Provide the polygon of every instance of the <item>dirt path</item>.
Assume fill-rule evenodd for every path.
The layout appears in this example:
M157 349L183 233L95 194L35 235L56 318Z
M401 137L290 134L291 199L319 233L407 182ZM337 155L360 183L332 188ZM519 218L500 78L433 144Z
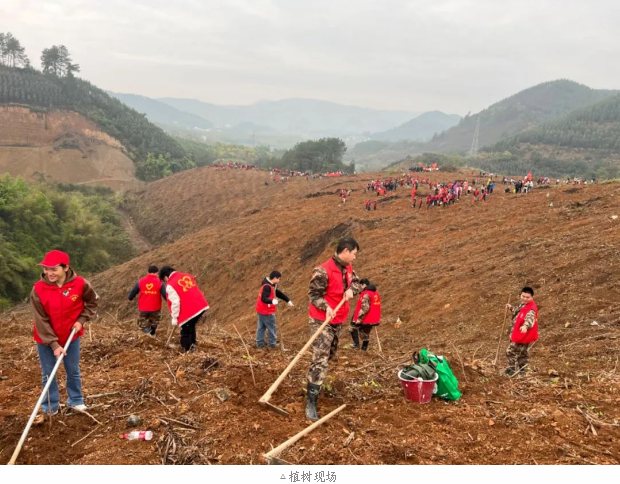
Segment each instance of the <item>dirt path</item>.
M152 244L144 237L140 233L135 226L130 216L125 212L121 210L122 221L123 227L129 236L132 244L135 248L139 255L149 251L153 249Z

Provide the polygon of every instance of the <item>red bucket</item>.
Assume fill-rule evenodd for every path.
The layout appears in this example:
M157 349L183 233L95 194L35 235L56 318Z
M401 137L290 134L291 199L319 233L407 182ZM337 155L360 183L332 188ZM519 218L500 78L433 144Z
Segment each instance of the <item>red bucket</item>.
M430 402L433 394L435 392L436 382L438 378L438 373L433 380L423 380L419 378L412 380L405 380L401 375L402 370L398 372L398 376L404 389L406 398L410 400L421 404Z

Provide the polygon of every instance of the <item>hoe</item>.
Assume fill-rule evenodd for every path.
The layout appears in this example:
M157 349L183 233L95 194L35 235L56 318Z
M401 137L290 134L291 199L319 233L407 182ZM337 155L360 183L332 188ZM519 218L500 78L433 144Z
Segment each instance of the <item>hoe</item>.
M270 403L269 401L272 395L304 353L311 345L331 320L331 318L327 318L325 322L321 325L282 373L267 391L259 400L259 403L265 405L268 409L285 416L290 415L286 411ZM336 314L346 300L343 298L334 310L334 314Z

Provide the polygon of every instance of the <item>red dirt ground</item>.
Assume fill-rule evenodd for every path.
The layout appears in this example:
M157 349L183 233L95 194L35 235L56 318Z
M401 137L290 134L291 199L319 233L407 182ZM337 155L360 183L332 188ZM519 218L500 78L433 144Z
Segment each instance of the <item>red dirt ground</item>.
M321 416L346 402L345 410L283 453L281 458L297 464L485 464L620 463L620 368L620 318L616 290L620 273L619 228L619 184L538 189L527 195L504 194L501 188L484 203L472 204L467 199L448 209L412 211L406 189L371 212L363 210L365 177L308 181L300 179L264 188L265 173L223 172L201 169L190 172L192 183L180 183L180 174L160 183L158 218L145 235L154 243L168 239L178 221L185 237L90 279L101 296L100 316L83 340L82 370L85 395L115 393L87 401L100 426L86 416L66 414L32 430L18 463L145 464L171 463L262 464L261 455L309 425L303 415L305 373L310 358L306 354L273 396L272 403L290 410L289 418L267 411L256 402L307 340L307 287L312 267L329 257L339 236L352 233L362 245L354 270L377 284L383 300L380 354L375 334L367 355L344 347L350 342L346 330L342 332L340 358L330 365L329 379L318 401ZM125 299L130 287L150 263L169 264L194 274L212 306L207 320L198 326L199 351L185 356L163 346L169 325L165 315L157 339L141 338L135 329L135 306ZM1 315L0 340L0 412L0 461L8 461L40 391L40 372L27 307ZM515 303L521 286L533 285L540 310L540 337L531 354L532 371L525 377L506 378L502 374L508 337L503 336L498 367L492 366L507 299ZM406 401L396 375L399 367L421 346L447 356L465 394L458 403L435 400L425 406ZM262 277L277 268L283 272L282 288L297 305L277 312L286 351L250 351L256 381L254 385L243 346L234 328L251 344L255 326L254 302ZM120 440L129 413L137 413L156 435L151 443ZM342 186L356 190L344 206L335 192ZM219 365L204 370L206 358L215 358ZM222 403L216 393L224 388L230 397ZM232 192L251 195L251 201L229 196ZM457 175L442 174L435 177L444 181ZM167 419L183 420L190 428ZM342 445L355 432L348 448ZM71 447L91 430L93 434Z

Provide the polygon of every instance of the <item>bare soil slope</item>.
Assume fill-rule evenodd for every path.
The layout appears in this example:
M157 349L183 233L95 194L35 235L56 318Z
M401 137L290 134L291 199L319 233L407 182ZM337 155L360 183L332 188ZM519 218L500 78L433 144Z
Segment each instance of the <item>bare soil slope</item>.
M307 354L273 396L273 403L290 411L290 418L264 410L257 401L307 339L307 288L312 267L329 257L339 236L351 233L363 247L354 266L358 274L376 283L383 298L383 322L379 331L382 353L374 334L368 354L346 349L349 334L343 330L339 361L333 361L319 401L321 415L346 402L348 408L283 454L285 460L300 464L535 463L620 463L620 376L618 372L620 318L616 290L620 273L618 185L541 189L525 196L497 192L482 204L464 200L447 209L412 211L406 189L378 203L378 211L364 212L363 178L299 180L266 188L257 173L194 171L194 179L213 176L212 194L201 184L178 183L181 175L170 177L161 188L171 200L195 200L214 195L233 176L261 209L220 218L216 201L211 213L181 206L190 213L170 211L162 204L159 218L178 219L188 232L203 226L203 216L217 221L174 243L165 245L93 278L102 302L100 318L83 339L82 369L85 395L108 394L88 401L101 427L87 417L67 414L54 419L53 425L33 429L20 463L199 463L262 464L261 455L305 427L303 407ZM211 304L208 317L198 328L199 351L185 356L163 346L169 325L165 316L156 340L140 338L135 328L136 307L125 299L130 287L150 263L169 264L194 274ZM8 460L40 391L39 368L26 307L3 315L0 333L1 368L0 395L0 460ZM498 367L492 365L508 296L514 304L523 284L533 285L540 310L540 339L532 351L531 371L527 377L508 378L501 375L508 338L503 334ZM395 373L421 346L447 356L465 395L458 403L435 400L425 406L406 401ZM251 349L249 360L237 332L251 345L255 326L254 305L261 278L276 268L283 272L282 288L297 306L279 308L278 319L286 351L262 352ZM127 442L120 439L128 413L137 413L155 433L153 442ZM333 192L341 187L356 189L345 206ZM194 214L198 227L191 227L189 215ZM256 384L248 369L252 361ZM71 446L92 430L88 438ZM354 432L350 445L342 446Z
M125 153L121 143L100 130L95 124L75 112L55 110L48 113L34 111L24 107L12 106L0 106L0 172L35 180L52 180L69 183L98 183L116 189L137 186L134 163Z

